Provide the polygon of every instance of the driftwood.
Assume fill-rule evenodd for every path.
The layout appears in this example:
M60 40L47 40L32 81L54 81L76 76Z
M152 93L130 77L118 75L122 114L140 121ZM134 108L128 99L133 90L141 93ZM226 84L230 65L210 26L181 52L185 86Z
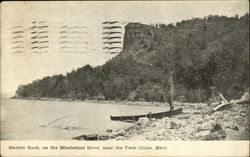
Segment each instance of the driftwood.
M225 103L229 103L228 102L220 92L219 95Z
M232 100L229 102L219 93L221 97L223 97L224 103L222 103L219 105L213 108L212 111L213 112L217 111L225 107L226 106L228 106L234 104L239 104L249 102L249 93L247 92L245 93L244 93L240 99Z

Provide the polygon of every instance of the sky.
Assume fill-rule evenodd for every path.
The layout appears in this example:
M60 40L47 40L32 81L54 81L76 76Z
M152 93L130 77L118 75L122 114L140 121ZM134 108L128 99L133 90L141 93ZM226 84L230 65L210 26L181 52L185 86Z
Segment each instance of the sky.
M121 21L124 25L129 22L139 22L144 24L157 23L175 23L184 19L189 19L195 17L202 17L215 14L220 15L233 16L237 14L241 16L249 12L248 1L190 1L138 1L88 1L47 1L45 2L40 1L36 2L5 2L1 3L1 96L13 96L18 85L30 83L35 80L43 78L45 76L51 76L57 74L64 74L87 64L94 66L102 65L108 60L115 56L104 52L102 48L102 22L107 21ZM49 44L48 53L32 53L31 48L26 48L24 53L16 54L12 53L13 49L11 44L13 36L11 27L20 25L24 26L27 33L33 21L45 21L49 26ZM84 41L88 41L88 51L81 53L61 53L58 49L59 28L63 23L76 26L85 25L88 29L88 34ZM23 40L29 40L30 36L26 36Z

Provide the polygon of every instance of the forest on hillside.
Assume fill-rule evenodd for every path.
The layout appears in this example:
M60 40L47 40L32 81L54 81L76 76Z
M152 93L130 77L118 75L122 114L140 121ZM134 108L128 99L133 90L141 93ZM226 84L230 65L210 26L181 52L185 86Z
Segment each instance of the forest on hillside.
M22 98L31 97L40 98L44 97L49 98L74 99L85 100L85 99L104 100L154 101L164 101L164 96L168 87L168 78L173 71L174 88L175 92L175 101L196 102L207 101L211 96L212 89L216 92L221 92L228 99L238 98L249 86L249 15L248 13L240 17L236 15L232 17L213 15L202 18L195 18L167 25L163 23L147 26L141 25L146 28L142 38L130 40L135 42L128 43L124 42L124 47L121 53L105 63L104 65L95 67L87 65L72 71L64 75L47 76L39 80L36 80L29 84L19 86L16 92L16 98ZM148 29L155 35L152 39L147 38ZM125 37L128 31L134 31L125 29Z

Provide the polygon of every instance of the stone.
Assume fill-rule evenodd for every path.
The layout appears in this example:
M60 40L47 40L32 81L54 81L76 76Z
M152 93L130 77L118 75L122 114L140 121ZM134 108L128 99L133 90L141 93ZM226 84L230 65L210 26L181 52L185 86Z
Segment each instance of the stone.
M134 128L136 130L138 130L142 128L138 125L135 125Z
M99 138L99 140L108 140L109 138L109 136L107 135L101 135L97 138Z
M226 129L226 135L227 135L225 139L226 140L250 140L249 131L243 130L236 131L231 129Z
M175 122L171 121L173 122L170 122L170 129L179 129L182 125L179 123Z
M226 132L223 130L219 131L213 132L206 136L204 136L204 140L221 140L226 138Z
M98 140L98 135L96 134L84 134L86 135L82 135L75 137L73 137L73 139L82 140Z
M88 134L90 135L86 135L86 140L98 140L98 135L96 134Z
M155 127L158 126L154 123L153 123L149 126L151 127Z
M122 136L117 136L117 138L115 139L120 140L124 140L126 139Z
M215 121L211 120L210 121L203 123L202 124L198 126L196 130L198 131L209 130L213 129L214 125L215 125Z
M154 118L150 118L151 121L156 121L156 119Z
M178 119L182 119L180 120L185 119L189 119L190 117L190 115L181 115L176 118Z
M125 131L121 129L116 132L113 132L113 134L115 137L120 136L124 136L125 135Z
M133 124L132 126L130 126L126 128L123 129L125 130L123 131L128 132L134 129L135 128Z
M111 129L107 129L106 132L110 133L114 130Z
M216 123L211 130L211 133L214 132L222 130L222 128L220 124Z
M210 130L206 130L202 131L195 133L195 137L201 137L206 136L210 134Z
M145 125L149 123L149 119L146 117L143 117L139 118L139 119L136 123L141 125Z
M239 129L238 125L235 125L231 128L234 130L238 131Z
M228 128L234 130L239 130L239 128L237 124L230 122L225 122L224 125L225 128Z

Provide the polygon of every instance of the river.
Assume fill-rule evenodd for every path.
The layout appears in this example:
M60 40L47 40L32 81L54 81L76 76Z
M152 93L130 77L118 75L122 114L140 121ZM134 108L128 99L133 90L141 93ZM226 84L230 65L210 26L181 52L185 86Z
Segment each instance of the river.
M1 140L71 140L73 137L81 135L85 133L102 133L109 129L118 129L129 125L129 123L110 120L110 115L124 115L143 114L151 112L160 112L168 110L168 107L144 106L123 104L107 103L101 103L78 101L49 101L45 100L41 101L37 100L8 99L1 99Z

